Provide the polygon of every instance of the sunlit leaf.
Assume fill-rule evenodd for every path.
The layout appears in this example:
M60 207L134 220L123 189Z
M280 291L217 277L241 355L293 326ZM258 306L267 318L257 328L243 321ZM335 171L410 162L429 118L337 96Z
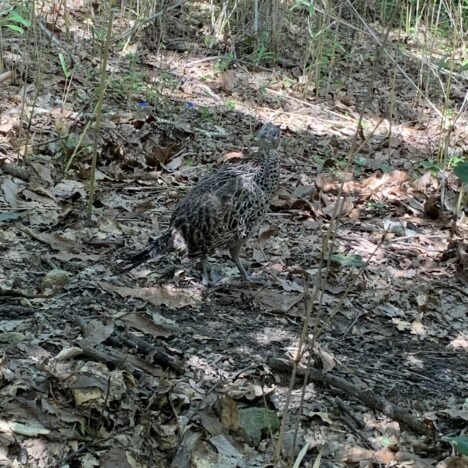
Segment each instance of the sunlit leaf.
M17 11L13 10L13 12L12 10L7 18L7 20L19 23L26 27L30 27L31 25L31 23L27 20L22 17Z
M462 437L457 437L447 438L447 439L454 447L459 453L463 455L468 456L468 439L467 435Z
M59 58L64 75L67 79L70 77L71 73L66 63L63 53L59 53Z
M6 24L5 26L10 29L20 34L23 34L24 32L24 31L21 27L11 24Z
M468 182L468 160L467 162L463 162L454 167L454 173L460 178L463 183L467 184Z
M340 266L347 267L360 267L363 265L363 261L361 256L359 255L355 255L349 256L338 254L336 254L331 257L332 262Z

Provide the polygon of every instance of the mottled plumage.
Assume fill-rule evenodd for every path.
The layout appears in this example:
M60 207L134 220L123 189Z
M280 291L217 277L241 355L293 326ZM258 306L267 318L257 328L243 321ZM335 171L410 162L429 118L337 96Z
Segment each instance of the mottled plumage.
M146 249L130 259L126 271L150 259L175 250L186 256L200 258L202 262L204 283L208 283L207 257L219 249L228 249L243 278L248 280L248 276L239 258L239 251L262 220L277 189L279 176L279 156L276 149L279 143L280 131L274 124L266 123L257 134L259 149L248 162L223 166L215 172L206 176L193 188L176 208L171 217L169 229L148 245Z

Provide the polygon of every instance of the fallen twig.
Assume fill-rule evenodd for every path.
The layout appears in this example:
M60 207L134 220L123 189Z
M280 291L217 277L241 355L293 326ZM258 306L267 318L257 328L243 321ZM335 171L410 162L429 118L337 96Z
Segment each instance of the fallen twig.
M433 435L433 431L410 415L410 410L396 405L384 398L377 395L369 388L360 388L352 384L347 380L334 376L329 373L324 373L316 369L308 368L308 374L311 379L317 382L324 383L337 388L358 399L364 403L370 408L381 412L391 418L403 424L418 434L429 435ZM288 361L280 359L275 359L268 362L274 369L286 372L291 372L293 364ZM297 374L302 375L307 371L304 367L297 367Z

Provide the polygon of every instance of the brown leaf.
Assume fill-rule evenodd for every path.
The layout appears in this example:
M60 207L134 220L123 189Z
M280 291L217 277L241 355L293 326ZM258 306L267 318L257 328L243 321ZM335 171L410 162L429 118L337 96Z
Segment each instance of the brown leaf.
M161 164L161 166L165 168L168 172L173 172L181 167L182 164L185 156L181 155L173 159L167 164Z
M227 70L220 75L218 81L219 87L226 92L230 94L233 90L235 86L237 80L236 73L234 70Z
M51 185L53 185L54 181L52 177L50 169L50 165L46 165L41 163L37 161L32 161L30 164L41 179Z
M273 236L279 233L279 229L275 226L271 227L268 227L260 231L259 235L258 236L258 243L260 247L264 247L267 241Z
M221 412L221 422L226 429L233 430L238 430L240 423L240 419L239 410L235 401L230 397L225 394L220 405L222 405Z
M41 194L36 192L29 189L22 190L23 197L27 200L38 202L42 206L54 207L58 206L52 194L48 193L49 194ZM44 188L41 192L46 192Z
M427 194L428 192L438 190L440 185L437 179L433 176L431 172L428 171L415 182L413 184L414 188L419 191Z
M154 323L154 321L145 316L135 313L130 313L123 316L119 317L119 319L125 322L129 326L144 333L148 333L155 337L169 337L175 333L166 326L159 324Z
M439 462L436 466L436 468L467 468L468 466L468 457L464 456L451 456Z
M104 341L111 336L114 330L114 323L112 322L105 324L99 320L92 320L86 324L83 330L84 340L79 344L83 345L83 341L85 341L86 346L93 347L104 342Z
M20 229L31 237L49 246L53 249L59 251L60 253L67 252L78 252L79 245L74 241L70 239L66 238L59 234L37 233L25 227L23 227Z
M158 306L165 305L169 308L180 308L189 306L196 307L200 305L202 297L201 290L196 288L184 289L178 289L172 285L162 286L156 286L145 288L132 288L115 285L109 282L100 282L99 284L104 290L117 293L122 297L132 297L141 299Z
M18 198L17 196L20 189L19 185L10 178L8 177L3 180L1 187L4 195L4 200L11 206L18 206Z
M287 312L295 305L302 300L302 294L297 294L273 291L263 290L257 294L255 298L255 302L264 309L278 311L283 312Z
M148 166L155 167L159 165L159 164L163 165L173 157L180 149L180 145L171 145L166 147L160 146L154 146L152 149L152 153L146 156L146 162Z
M223 161L240 160L244 158L244 154L242 152L238 151L231 151L233 152L229 152L223 155Z
M117 445L108 450L100 459L99 466L102 468L131 468L135 465L128 462L127 457L131 456L130 452L128 452L121 447Z
M351 447L339 451L336 455L335 460L350 463L372 462L386 466L396 462L397 460L396 454L387 448L383 448L376 451L366 449L359 447Z

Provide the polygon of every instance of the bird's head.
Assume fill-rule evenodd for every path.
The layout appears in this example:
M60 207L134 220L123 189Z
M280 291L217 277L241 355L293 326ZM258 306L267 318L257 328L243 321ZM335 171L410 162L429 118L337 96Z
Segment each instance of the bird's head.
M259 130L256 135L255 140L261 148L274 148L278 147L280 140L281 133L279 127L270 122L266 122Z

